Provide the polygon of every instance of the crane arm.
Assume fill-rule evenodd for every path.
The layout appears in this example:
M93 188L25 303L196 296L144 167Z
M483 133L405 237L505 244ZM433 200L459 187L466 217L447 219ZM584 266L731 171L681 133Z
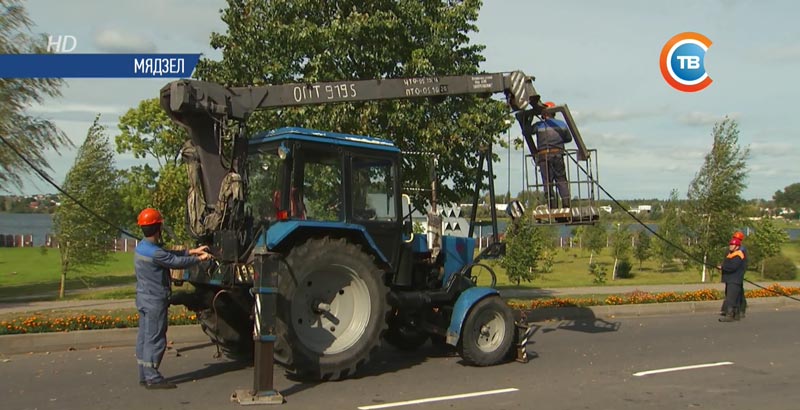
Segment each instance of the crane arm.
M226 87L219 84L194 80L178 80L165 85L161 91L161 105L173 119L187 126L191 126L184 118L193 113L205 113L209 116L242 121L256 110L342 102L373 101L475 94L486 96L496 93L505 93L507 101L513 110L521 110L531 107L539 108L540 98L532 84L532 79L519 71L508 73L497 73L453 76L383 79L237 87Z

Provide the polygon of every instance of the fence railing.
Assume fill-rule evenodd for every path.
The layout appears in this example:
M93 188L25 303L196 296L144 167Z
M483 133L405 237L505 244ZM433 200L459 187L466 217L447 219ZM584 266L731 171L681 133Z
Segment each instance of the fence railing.
M35 237L33 234L0 234L0 247L14 248L33 247L59 248L57 237L50 234L45 235L44 241L40 242L34 241ZM110 250L117 252L133 252L138 243L138 239L128 238L114 238L108 245Z

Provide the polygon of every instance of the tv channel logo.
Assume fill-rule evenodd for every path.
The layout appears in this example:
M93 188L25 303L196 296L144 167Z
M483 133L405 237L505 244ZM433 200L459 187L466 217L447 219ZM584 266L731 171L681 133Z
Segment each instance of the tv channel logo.
M698 92L709 86L712 81L705 69L705 55L712 43L710 39L701 34L694 32L684 32L674 36L663 46L659 61L660 70L666 82L676 89L685 92Z

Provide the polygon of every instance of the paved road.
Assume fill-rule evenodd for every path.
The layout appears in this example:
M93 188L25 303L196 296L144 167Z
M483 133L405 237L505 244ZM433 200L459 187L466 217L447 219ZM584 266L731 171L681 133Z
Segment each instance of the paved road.
M535 358L528 364L513 363L487 368L465 367L458 358L429 346L421 352L407 353L385 348L357 378L338 382L306 384L287 379L279 368L275 370L276 385L287 397L287 403L274 408L289 409L350 409L427 398L504 389L519 389L494 395L410 405L406 409L605 409L677 409L682 408L795 410L800 407L800 391L796 387L800 356L796 355L800 341L800 307L751 310L744 321L727 324L717 322L712 313L539 322L529 351ZM12 356L0 363L0 390L4 409L153 409L205 409L236 408L227 398L234 389L251 387L252 368L212 357L214 348L206 344L178 346L180 355L170 350L161 370L181 387L171 391L146 391L137 385L133 349L123 348ZM731 364L636 377L636 372L722 362Z

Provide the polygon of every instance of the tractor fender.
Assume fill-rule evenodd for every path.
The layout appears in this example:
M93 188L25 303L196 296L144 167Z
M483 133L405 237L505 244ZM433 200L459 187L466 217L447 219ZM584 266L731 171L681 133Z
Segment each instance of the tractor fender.
M299 233L305 231L317 236L326 231L333 233L345 233L353 235L362 240L363 244L372 252L384 263L389 262L385 255L379 249L371 236L362 225L344 223L342 222L333 222L298 220L279 222L270 225L264 237L259 238L257 245L265 244L269 250L273 250L281 248L285 246L287 240L291 240L295 233Z
M460 294L454 306L447 333L446 342L451 345L456 346L460 338L463 325L468 313L477 302L489 296L500 294L496 289L484 287L472 287Z

